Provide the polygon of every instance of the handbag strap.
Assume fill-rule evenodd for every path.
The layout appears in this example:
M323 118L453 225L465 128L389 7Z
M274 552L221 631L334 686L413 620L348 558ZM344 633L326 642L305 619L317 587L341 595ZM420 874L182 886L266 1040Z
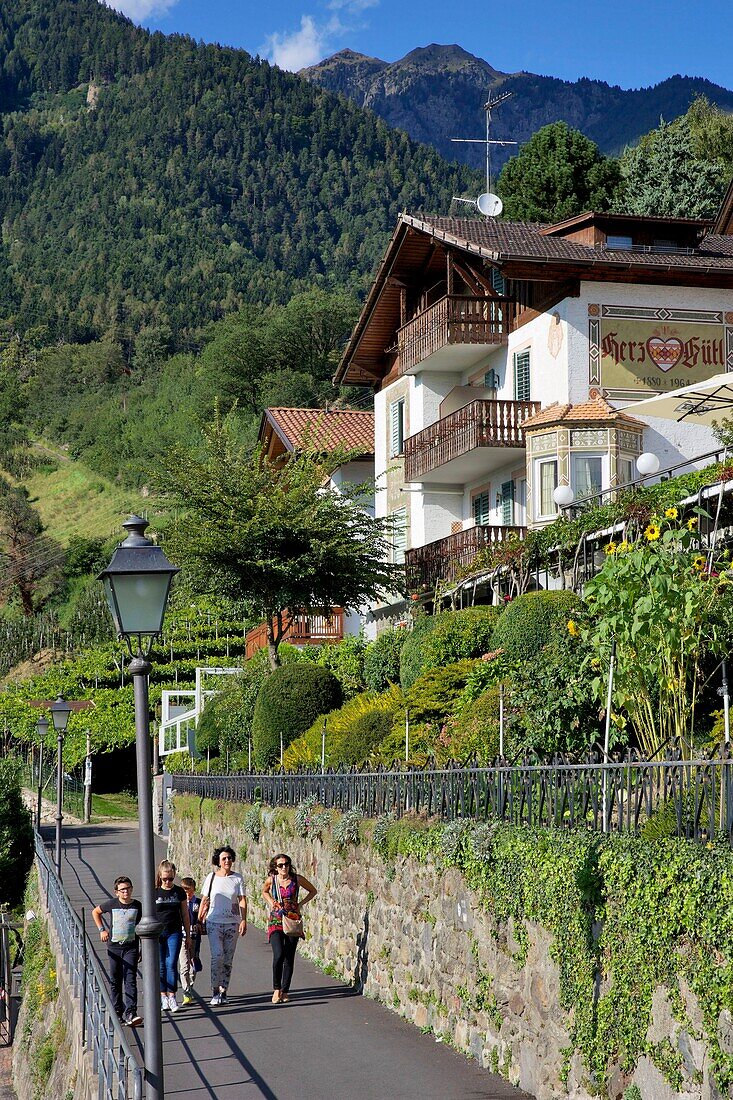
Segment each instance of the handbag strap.
M203 898L210 901L211 890L213 886L213 882L214 872L212 871L208 877L208 885Z

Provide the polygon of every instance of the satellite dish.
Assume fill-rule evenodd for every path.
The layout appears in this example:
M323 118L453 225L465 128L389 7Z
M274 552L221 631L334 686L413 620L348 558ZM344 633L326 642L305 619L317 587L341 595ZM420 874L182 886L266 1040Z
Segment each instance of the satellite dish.
M488 192L480 195L476 201L476 205L479 212L487 217L496 217L501 214L503 208L503 204L500 198L492 193Z

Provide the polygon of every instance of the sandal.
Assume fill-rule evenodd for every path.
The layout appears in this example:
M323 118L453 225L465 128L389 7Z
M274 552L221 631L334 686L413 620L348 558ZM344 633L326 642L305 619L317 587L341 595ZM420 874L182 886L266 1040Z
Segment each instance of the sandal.
M277 1004L281 1002L282 996L280 990L274 990L272 997L272 1003Z
M291 1000L290 999L289 995L287 993L283 994L281 992L280 999L280 1003L287 1003Z

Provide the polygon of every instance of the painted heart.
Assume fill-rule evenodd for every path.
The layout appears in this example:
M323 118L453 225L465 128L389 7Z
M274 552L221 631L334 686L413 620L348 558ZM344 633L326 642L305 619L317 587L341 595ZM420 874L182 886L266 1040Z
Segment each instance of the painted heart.
M646 342L647 351L657 367L664 372L669 371L681 358L683 350L682 342L678 338L672 337L665 339L652 335Z

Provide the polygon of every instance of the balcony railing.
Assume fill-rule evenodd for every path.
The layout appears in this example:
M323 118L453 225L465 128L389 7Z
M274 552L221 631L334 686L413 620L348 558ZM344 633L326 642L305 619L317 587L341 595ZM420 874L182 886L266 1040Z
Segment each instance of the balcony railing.
M317 645L338 642L343 639L343 609L335 608L330 617L320 614L297 613L292 619L282 640L293 645ZM246 633L246 659L248 659L261 649L267 647L267 627L265 622ZM285 617L289 612L284 612Z
M415 592L424 586L431 590L439 580L450 582L456 579L459 569L469 566L481 549L511 537L525 538L527 528L518 526L501 526L477 525L417 548L406 551L405 560L407 586Z
M401 327L397 334L399 373L403 374L413 369L431 355L449 345L500 345L506 343L516 317L516 305L512 300L504 298L470 297L448 295Z
M523 421L540 410L540 403L531 401L475 400L405 440L405 478L407 482L420 481L433 469L481 447L525 448Z

